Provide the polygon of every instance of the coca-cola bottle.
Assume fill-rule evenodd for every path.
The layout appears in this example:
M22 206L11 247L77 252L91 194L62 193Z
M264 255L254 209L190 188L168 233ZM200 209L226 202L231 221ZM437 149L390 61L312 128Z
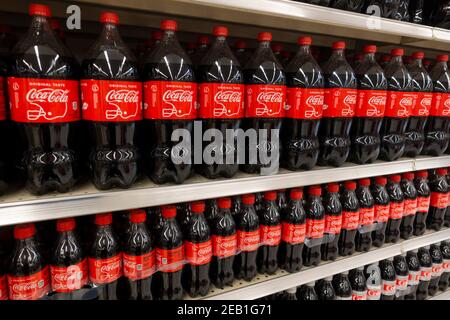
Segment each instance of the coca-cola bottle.
M259 273L274 274L278 268L278 264L277 259L279 247L281 240L282 233L281 216L280 211L276 203L277 197L277 193L274 191L264 193L264 208L258 212L260 225L260 241L261 245L259 249L257 259Z
M443 258L443 272L441 277L439 281L439 290L443 291L444 292L448 290L450 277L450 242L448 241L444 241L440 243L440 248Z
M417 24L421 24L424 20L423 12L424 10L424 1L426 0L410 0L409 6L410 16L410 22Z
M142 76L144 83L144 116L146 120L145 130L150 142L144 141L145 147L146 168L151 179L156 183L160 184L171 181L178 183L184 182L192 173L192 141L188 139L180 144L172 141L172 133L178 129L188 130L192 137L193 129L193 120L197 115L196 107L197 99L197 86L193 68L191 61L179 43L175 34L177 29L177 21L169 20L161 21L162 38L144 62Z
M408 292L403 299L407 300L416 300L416 293L417 289L420 279L420 273L421 268L417 253L418 253L417 248L416 250L408 251L406 255L406 260L408 267L409 272L408 279Z
M177 209L177 221L184 235L187 225L189 224L193 214L192 213L191 207L189 203L181 203L176 205Z
M381 54L379 61L378 61L381 68L384 70L389 62L390 62L392 58L390 54L383 54L382 56Z
M138 56L139 60L139 68L140 74L142 74L144 65L145 62L152 52L157 45L158 45L162 38L162 32L160 31L153 31L151 34L151 38L145 41L144 46L145 44L145 48L143 52Z
M447 209L448 203L448 186L446 178L447 170L448 169L442 168L434 171L430 177L429 181L429 185L431 190L430 207L426 221L426 225L428 229L432 229L438 231L443 227L444 221L444 216Z
M367 300L376 301L381 300L382 286L381 271L379 265L379 263L375 263L365 267L365 274L367 281Z
M202 201L191 203L192 217L186 226L183 232L184 236L184 241L186 260L187 263L184 268L182 282L185 290L191 297L204 296L208 294L210 287L209 270L210 272L210 264L212 260L212 251L211 230L204 215L205 207L205 203Z
M393 264L393 258L387 258L389 259L382 260L379 264L381 275L382 283L381 281L382 287L381 300L394 300L396 291L396 277L395 268Z
M184 248L182 232L176 220L177 210L175 206L167 206L162 208L162 216L161 225L158 234L155 235L156 259L157 268L158 272L155 277L155 283L154 287L156 289L155 297L161 300L180 300L183 296L183 290L181 280L183 265L185 258L185 248Z
M118 14L106 12L101 15L100 20L103 25L103 29L96 43L91 47L82 64L82 78L80 82L82 98L82 117L88 123L92 144L89 159L94 184L99 189L108 189L115 186L128 189L136 180L138 175L138 163L140 156L136 146L136 131L138 121L142 120L142 85L139 80L138 63L132 52L127 48L118 31L119 19Z
M321 243L324 236L325 226L325 209L321 200L322 192L320 186L311 186L308 190L308 196L305 202L306 220L306 236L305 245L303 251L303 262L304 266L317 266L321 260Z
M193 55L192 56L192 61L195 66L199 66L198 65L210 48L210 41L211 43L209 36L205 35L201 35L197 37L197 46Z
M413 232L415 236L420 236L424 234L426 230L426 222L428 214L430 207L431 191L428 184L428 172L424 170L415 173L414 184L418 194L417 197L417 209L415 219L413 224L414 230Z
M418 207L418 192L413 182L414 177L414 173L410 172L402 174L402 179L400 185L404 195L404 208L402 220L400 227L400 235L402 239L409 239L413 234L413 226L415 219L416 214Z
M274 55L270 47L270 43L272 39L272 34L268 32L261 32L258 36L259 45L249 60L244 71L244 76L246 87L245 105L246 129L250 128L256 130L257 140L257 146L246 144L246 164L241 168L248 173L260 173L262 168L267 173L272 173L278 168L271 166L275 163L268 163L269 158L274 158L276 164L279 157L276 156L281 154L279 140L277 136L282 124L282 119L285 115L286 93L286 80L284 71L281 64ZM263 159L261 152L267 154L263 157L268 159ZM255 157L249 157L252 153ZM250 158L255 158L253 162ZM256 151L259 151L256 156Z
M323 279L316 283L316 290L318 297L319 300L327 301L330 300L336 300L336 294L332 284L333 277L328 277L324 279Z
M364 0L332 0L330 5L331 7L347 11L357 12L361 12L362 9L364 4Z
M271 44L271 48L272 50L274 55L279 62L281 62L283 58L282 55L283 49L283 45L279 43L273 43Z
M450 73L448 67L448 55L439 55L437 58L437 62L431 71L430 75L433 81L434 91L432 103L428 121L425 130L425 146L422 153L427 155L436 156L442 155L445 152L449 145L450 115Z
M318 133L324 100L324 79L320 68L311 53L310 48L313 40L309 37L300 37L298 40L299 49L296 55L286 67L287 95L287 117L284 122L282 130L283 154L282 162L284 167L291 170L296 170L301 169L310 170L316 165L319 154L319 142Z
M426 246L419 249L418 254L419 261L421 268L420 279L416 293L416 300L425 300L428 295L428 289L431 278L432 270L432 259L429 251L431 246Z
M307 301L314 301L319 299L315 290L315 282L311 282L304 285L302 285L299 290L298 289L297 296L298 300Z
M393 175L389 177L389 179L386 188L390 198L390 202L389 219L386 229L385 236L385 241L388 243L396 243L400 238L400 225L401 225L404 212L404 195L402 190L400 186L401 179L401 175Z
M245 280L246 281L250 281L257 275L257 255L260 242L260 222L254 206L255 202L255 195L251 194L242 196L242 205L240 211L235 215L235 219L237 231L238 247L239 254L236 256L234 264L234 270L236 278Z
M402 254L394 257L393 263L394 265L396 277L396 289L395 300L405 300L405 294L406 296L409 280L409 270L408 265L406 259L406 253Z
M241 65L242 66L244 66L248 61L251 55L251 50L247 48L247 43L243 40L237 40L235 43L234 55Z
M99 300L117 300L119 295L118 288L118 283L123 274L122 261L122 255L119 240L113 229L112 224L113 219L111 213L100 214L95 216L95 221L96 229L92 238L88 254L89 275L90 281L96 287Z
M74 218L57 220L56 227L58 233L56 241L52 251L50 266L50 273L52 292L58 294L58 299L73 300L80 299L76 292L88 284L88 262L84 250L78 236L75 232L76 223Z
M412 56L412 62L407 66L412 78L413 89L417 94L417 101L412 109L406 131L405 156L410 157L416 157L421 153L425 143L425 134L424 132L430 110L433 97L433 83L426 69L424 68L423 64L424 52L415 52Z
M434 296L437 292L439 288L439 281L442 275L443 271L443 257L440 249L440 245L438 244L432 244L429 251L432 261L432 265L431 278L428 289L428 295L430 296Z
M286 208L281 211L282 231L281 243L279 248L278 257L278 261L280 268L289 272L292 273L300 271L303 265L302 254L306 233L306 214L302 204L303 192L299 189L291 189L290 194L290 200Z
M358 227L359 227L360 209L360 203L356 194L357 184L353 181L347 181L344 185L343 191L341 193L341 201L343 209L342 216L342 228L338 244L339 248L339 255L344 256L352 255L355 250L355 239Z
M408 123L408 118L415 105L417 98L417 93L413 92L414 88L411 76L404 64L402 58L404 54L403 49L393 49L391 52L392 58L385 68L385 72L388 82L388 91L385 115L381 132L381 146L380 159L387 161L393 161L398 159L403 156L405 149L405 134Z
M356 76L353 70L346 60L344 52L346 46L345 42L340 41L333 43L333 52L328 61L324 64L322 68L325 80L325 97L323 109L323 118L321 122L319 134L321 145L321 150L319 158L319 165L341 166L346 161L350 151L351 140L350 139L350 132L357 102L357 83Z
M371 193L370 189L371 183L370 179L362 179L358 181L358 187L356 191L356 194L360 204L359 227L356 234L355 243L355 247L358 252L368 252L372 245L371 229L374 222L375 216L375 202L374 198Z
M326 186L326 191L323 198L323 204L325 211L325 227L324 231L325 237L324 236L325 241L321 247L321 252L322 260L327 261L331 260L334 261L338 256L339 251L338 246L339 236L342 226L342 214L343 208L340 200L339 189L339 183L331 183Z
M8 288L6 264L7 259L6 256L6 252L4 244L3 243L0 247L0 301L3 301L8 300ZM3 237L8 233L4 232L3 232L0 234L2 242L4 240Z
M447 169L447 176L446 176L448 187L449 185L448 191L449 195L447 196L449 197L448 200L447 208L444 217L444 226L446 227L450 227L450 167L448 168Z
M123 250L123 266L124 276L126 284L124 289L127 300L153 300L151 288L153 276L156 270L156 254L153 242L153 238L146 225L147 213L143 210L134 210L130 212L129 219L130 225L125 234Z
M358 82L358 96L355 114L353 121L351 133L352 141L352 148L350 154L350 159L354 162L361 164L370 163L377 159L380 151L380 132L386 105L387 93L387 81L382 68L376 63L375 54L378 48L374 45L369 45L364 47L364 58L355 71Z
M387 179L384 177L376 177L370 188L375 203L374 216L374 222L376 222L376 229L372 233L372 244L377 247L381 247L385 242L385 233L387 225L389 219L390 209L390 200L389 195L386 189Z
M230 140L226 130L238 130L241 126L241 120L244 116L244 95L243 74L239 63L234 56L227 44L228 29L222 26L214 27L213 33L216 38L210 49L203 58L198 66L199 98L200 107L199 114L202 119L203 133L213 131L211 138L214 137L214 148L209 140L203 143L203 153L212 159L203 159L203 164L198 167L200 173L210 179L221 177L231 178L239 171L238 156L238 141L236 135Z
M48 20L51 16L50 8L44 5L36 4L31 4L29 10L32 20L29 30L23 39L17 43L12 54L12 63L8 84L10 103L11 119L16 123L24 138L22 154L22 161L27 178L27 186L34 194L42 194L55 190L62 192L66 192L74 185L78 178L76 143L74 139L76 122L80 120L78 69L76 61L68 50L52 30Z
M213 257L210 274L212 283L217 287L221 289L228 285L231 285L234 279L233 263L237 252L237 235L236 224L230 212L231 204L231 198L223 198L218 200L218 205L219 209L217 214L211 223L213 250Z
M366 0L364 5L363 12L366 12L368 14L386 18L394 19L399 9L400 3L403 0Z
M192 60L192 58L197 48L197 43L195 42L188 42L184 45L186 53Z
M349 278L349 273L350 272L346 271L345 272L333 276L333 280L332 282L336 295L336 300L352 300L352 287Z
M286 189L282 189L277 191L277 205L280 212L281 213L286 209L288 205L288 201L287 196L291 193L287 193Z
M35 300L43 298L51 289L49 268L41 251L41 247L35 238L36 230L34 223L14 226L14 235L15 243L10 257L7 263L7 276L9 296L9 300Z
M352 290L352 300L358 300L360 301L367 300L367 280L364 273L364 266L361 266L351 271L349 275L349 279L351 284Z

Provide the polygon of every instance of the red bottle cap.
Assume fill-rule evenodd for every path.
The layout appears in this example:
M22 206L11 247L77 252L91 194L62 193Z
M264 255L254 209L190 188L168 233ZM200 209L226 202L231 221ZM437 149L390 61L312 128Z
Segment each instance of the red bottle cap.
M197 43L200 45L209 45L210 43L210 39L209 37L205 35L202 35L197 38Z
M402 178L408 180L412 181L414 178L414 173L412 172L406 172L408 173L403 173L402 176Z
M438 55L437 57L437 61L440 62L448 62L449 58L448 55Z
M174 218L175 218L177 214L177 210L175 206L172 205L162 206L162 216L167 219Z
M74 218L68 218L66 219L59 219L56 224L57 232L65 232L74 230L76 226L76 222Z
M296 189L291 189L290 194L290 198L293 200L301 200L303 197L303 191L301 189L295 188Z
M299 37L297 42L299 46L300 44L301 46L305 45L311 45L312 43L312 38L310 37Z
M102 226L103 225L110 225L112 222L112 214L110 213L105 213L103 214L99 214L95 216L95 224L98 225Z
M425 56L424 52L415 52L412 54L412 58L415 59L420 59L420 60L424 59Z
M339 184L337 183L329 183L327 186L328 192L335 193L339 192Z
M271 47L272 51L277 52L281 52L283 49L283 45L276 43L277 44L272 44Z
M268 191L270 192L265 192L264 195L264 199L267 201L275 201L277 198L277 193L274 191Z
M259 42L268 41L272 41L272 33L268 32L260 32L258 35L258 40Z
M34 224L23 224L19 225L16 225L14 228L14 238L20 240L30 238L34 236L36 232L36 229Z
M359 185L366 187L368 187L372 184L371 183L370 179L366 178L365 179L361 179L358 181Z
M322 195L322 191L320 186L310 186L308 192L309 195L316 196L320 196Z
M376 177L375 180L376 184L383 186L385 186L387 183L387 178L385 177L379 176L381 177Z
M104 24L115 24L115 25L119 24L119 17L116 13L110 12L103 12L100 17L100 22Z
M255 202L255 195L253 194L247 194L242 196L242 203L246 205L253 205Z
M147 217L145 210L141 209L137 209L135 210L130 210L130 222L136 224L143 223L146 221Z
M247 45L245 41L243 40L237 40L235 44L235 47L238 49L246 49L247 47Z
M377 46L375 45L366 45L365 47L364 45L363 52L367 54L370 53L376 53L377 51Z
M350 190L356 190L357 184L356 186L356 182L352 181L346 181L344 184L345 189Z
M231 207L231 203L232 203L230 198L222 198L218 200L218 207L221 209L230 209Z
M425 170L421 170L423 171L419 171L415 172L415 177L418 178L427 178L428 176L428 172Z
M213 30L213 35L217 37L227 37L228 35L228 28L224 26L215 26Z
M51 10L49 6L45 5L32 3L32 4L29 5L29 14L32 16L40 16L51 17Z
M439 168L441 169L437 169L436 172L437 174L443 176L447 175L448 172L446 168Z
M404 50L401 48L394 48L396 49L392 49L391 54L393 56L403 56L404 54Z
M399 175L392 175L390 176L389 177L390 181L394 182L395 183L399 183L401 180L401 176Z
M339 42L334 42L332 46L332 49L337 50L341 50L346 48L346 43L343 41L337 41Z
M166 31L166 30L171 31L177 31L178 27L177 22L173 20L163 20L160 25L160 29Z
M203 201L196 201L198 202L193 202L191 205L191 211L194 213L203 213L205 210L205 202Z

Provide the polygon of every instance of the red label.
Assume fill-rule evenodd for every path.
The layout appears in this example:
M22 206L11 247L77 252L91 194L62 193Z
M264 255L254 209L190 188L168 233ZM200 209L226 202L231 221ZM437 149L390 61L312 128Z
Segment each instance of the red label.
M418 197L417 200L417 212L428 212L429 210L431 197L429 196L427 197Z
M197 116L197 84L189 82L154 81L153 81L144 83L144 116L146 119L163 120L178 120L195 119Z
M377 90L358 90L358 103L356 109L356 116L360 117L379 118L384 116L386 106L387 98L387 91Z
M51 280L52 290L56 292L71 292L80 289L87 284L88 280L88 266L87 259L85 259L78 264L67 267L50 266Z
M136 256L130 255L123 253L123 266L124 276L129 279L134 281L148 278L156 272L156 254L155 250L153 250L146 254L140 256Z
M0 301L7 300L8 300L8 295L7 280L6 275L2 275L4 276L0 276Z
M325 230L325 219L316 220L314 219L307 219L306 224L306 237L310 239L313 239L322 238Z
M325 89L325 100L323 114L324 117L335 118L350 118L354 116L357 103L358 92L356 89L340 88L335 88L331 89Z
M400 202L391 202L390 205L390 213L389 215L390 219L394 219L394 220L398 219L402 219L404 210L404 201Z
M253 231L247 232L239 230L238 231L237 233L238 237L238 247L239 251L244 252L250 252L255 251L259 248L260 242L260 230L258 229Z
M412 109L411 112L411 116L420 117L426 117L429 115L432 104L434 94L427 92L417 92L417 101L415 105Z
M36 79L8 77L8 86L12 120L17 122L36 123L52 123L71 122L80 120L79 95L79 82L75 80Z
M111 258L105 259L98 259L90 258L88 259L89 265L89 274L91 282L97 285L112 283L118 279L122 276L122 254L119 254Z
M417 199L405 199L404 204L404 212L403 216L415 215L417 211L417 203L418 203Z
M244 90L245 88L243 84L232 84L204 83L199 86L200 117L204 119L212 118L235 119L244 117Z
M314 89L306 88L287 88L287 118L300 119L316 120L322 118L324 99L324 90L315 88Z
M443 271L443 265L442 263L438 264L434 263L432 265L432 276L433 278L440 277L442 275Z
M342 215L335 216L331 215L326 215L325 218L325 230L324 232L328 234L339 234L342 228Z
M446 117L450 116L450 94L448 93L443 93L435 92L433 96L433 100L432 105L430 111L430 116L445 117Z
M411 285L415 285L419 284L420 278L420 271L410 271L408 278L408 284Z
M142 84L138 82L103 80L81 80L80 83L82 98L82 119L103 122L120 122L137 121L142 119Z
M8 280L9 300L36 300L41 298L45 295L50 291L50 280L49 267L47 266L40 271L32 275L20 277L8 276Z
M396 288L396 281L382 281L382 294L385 295L390 296L395 294Z
M367 292L365 291L352 291L352 300L363 301L363 300L367 300Z
M405 276L397 276L396 279L396 289L400 291L405 290L406 290L408 285L409 279L409 275Z
M156 251L156 259L157 267L158 271L170 273L175 272L182 270L185 256L183 255L185 254L184 249L184 245L183 245L175 249L169 250L157 248Z
M430 206L432 207L442 209L446 208L448 205L448 193L431 192Z
M383 223L388 221L390 212L390 205L376 205L375 208L374 213L375 211L374 218L375 216L374 220L379 223Z
M386 109L385 113L385 117L404 118L409 117L412 111L415 107L417 100L417 93L409 92L403 92L389 91L387 97Z
M354 230L358 228L359 224L359 220L360 212L359 210L355 212L345 211L343 211L342 216L342 229L350 230Z
M283 118L285 115L286 95L287 87L280 85L246 85L246 117L251 118Z
M367 293L367 299L370 300L379 300L381 295L381 287L373 286L368 286Z
M280 223L280 225L274 226L270 226L260 225L260 237L261 245L274 246L278 246L281 241L282 228Z
M365 226L370 225L374 223L374 219L375 211L374 207L370 207L372 208L360 208L359 223L360 225Z
M200 243L193 243L186 240L184 244L185 246L185 251L186 259L189 264L197 266L204 265L210 263L212 259L212 244L211 240Z
M283 222L282 225L282 240L287 243L294 245L304 243L306 235L306 224L291 224Z
M431 279L432 271L432 267L423 267L421 268L420 279L422 281L430 281Z
M6 88L6 80L4 77L0 77L0 120L4 120L7 118L6 105L6 93L7 95ZM1 294L0 296L0 301L1 299Z
M443 262L443 272L450 272L450 259L444 259Z
M237 234L233 234L233 235L225 237L213 235L212 237L213 247L213 255L219 258L227 258L235 255L237 251Z

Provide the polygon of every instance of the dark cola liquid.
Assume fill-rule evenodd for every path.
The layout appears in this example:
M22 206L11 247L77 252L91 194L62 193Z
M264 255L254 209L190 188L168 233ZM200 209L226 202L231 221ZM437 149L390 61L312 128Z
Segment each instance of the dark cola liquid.
M430 178L429 184L431 191L431 202L430 207L427 218L426 223L428 229L432 229L438 231L443 227L444 223L444 217L447 210L447 207L440 206L436 205L441 201L433 199L445 198L445 196L448 192L448 187L446 177L438 174L439 173L434 173Z
M359 186L357 190L356 189L356 194L360 204L360 208L361 212L364 210L370 211L374 211L375 202L374 198L371 193L369 187ZM356 251L361 252L368 252L372 245L372 240L371 231L367 232L364 228L360 228L357 232L355 239L355 245ZM366 225L366 227L370 227L372 225Z
M343 10L355 12L361 12L362 9L364 4L364 0L333 0L331 4L331 7Z
M428 295L431 296L435 296L439 289L439 283L442 273L443 257L439 245L434 244L430 246L430 254L432 261L432 276L429 284L428 291Z
M365 3L364 7L364 11L369 14L373 14L372 10L376 10L375 12L379 17L381 14L381 17L394 19L395 16L398 12L400 5L401 0L366 0ZM373 8L375 7L376 9Z
M312 169L316 165L319 154L319 140L318 135L320 120L308 119L296 119L287 117L284 121L282 133L283 152L282 165L290 170L297 170L301 169L308 170ZM312 56L310 52L309 46L301 46L296 55L286 68L286 80L288 88L323 88L324 84L323 76L319 66Z
M400 227L402 222L402 218L398 218L400 219L390 217L386 228L385 239L386 243L395 243L399 241L400 237ZM391 213L393 207L398 206L404 207L404 195L401 189L399 184L389 181L386 188L390 198Z
M395 268L392 260L384 260L379 263L381 274L382 289L381 300L395 300L395 291L396 277Z
M343 225L340 235L338 244L339 248L339 255L344 256L352 255L355 251L355 240L357 232L357 228L353 229L346 229ZM341 201L343 209L343 216L347 212L360 212L360 206L359 201L354 190L344 190L341 194Z
M8 183L11 179L11 177L15 176L16 180L20 180L20 178L12 165L17 157L18 145L13 140L15 139L4 139L1 144L2 148L5 150L9 150L9 152L3 152L0 156L0 195L4 194L7 191ZM4 99L5 105L5 116L7 116L8 100L7 85L6 78L9 66L6 63L6 58L1 58L1 51L0 53L0 88L3 95L0 99ZM14 134L14 130L13 123L8 120L0 120L0 136L6 137Z
M419 281L420 273L420 263L417 254L417 252L412 251L408 251L406 255L406 261L408 266L409 274L409 282L408 287L409 291L407 295L405 295L405 300L416 300L416 293Z
M409 270L407 262L405 256L395 256L393 262L397 279L396 282L397 287L396 288L396 293L395 300L405 300L405 295L407 288L408 287L404 287L406 281L406 285L407 285L409 277Z
M367 298L367 282L366 277L364 273L364 268L358 268L360 269L355 269L349 272L349 279L351 284L352 294L352 299L355 300L366 300Z
M333 286L331 282L332 279L327 278L327 279L320 280L320 281L316 283L316 285L315 289L317 293L318 297L318 299L323 301L336 300L336 294L334 290Z
M413 225L413 230L414 228L413 234L416 236L420 236L424 234L427 226L426 222L428 214L429 206L425 209L418 208ZM428 201L431 194L431 192L426 178L418 178L418 177L414 179L414 184L418 194L418 205L422 201Z
M447 291L449 287L450 273L450 244L448 241L444 242L441 243L440 248L443 258L444 263L443 266L443 272L441 277L439 281L439 290L443 291L443 292Z
M275 244L266 244L262 243L258 251L257 259L258 269L260 273L273 274L277 271L278 267L278 262L277 260L279 248L279 243ZM281 224L281 217L280 212L278 207L274 201L266 201L264 208L259 212L258 212L260 223L261 228L269 227L268 233L272 233L272 228L278 228ZM261 235L263 232L261 229ZM281 234L281 228L280 231Z
M450 201L449 201L444 217L444 226L446 227L450 227ZM446 175L447 183L450 189L450 173Z
M322 202L321 198L317 196L310 195L306 201L305 208L307 223L308 225L308 220L311 220L310 224L314 225L318 221L325 219L325 209ZM315 239L310 239L313 241L309 244L312 246L305 245L303 249L303 262L304 266L317 266L321 261L321 245L314 244Z
M417 209L417 201L418 193L416 189L412 180L408 180L403 178L400 184L402 190L404 195L405 203L405 210L409 203L414 203ZM415 214L409 214L403 216L402 221L400 227L400 234L401 238L406 240L410 238L413 234L414 227L413 226L415 219Z
M349 279L348 274L349 273L345 274L343 273L341 274L335 275L332 282L336 297L337 300L352 300L352 286Z
M371 192L375 202L375 219L377 216L377 210L390 205L390 201L389 196L385 187L381 185L374 183L371 187ZM381 247L385 242L385 233L387 225L387 222L377 221L377 225L376 230L372 231L372 244L377 247Z
M323 198L323 205L325 209L325 233L327 233L327 226L332 229L334 229L327 224L333 224L331 221L342 219L342 205L339 198L339 193L335 192L326 192ZM336 230L332 233L328 233L328 241L321 245L321 252L322 260L327 261L331 260L332 261L336 260L339 254L339 246L338 248L339 234L340 230ZM330 222L327 223L327 218Z
M421 269L421 274L420 281L416 293L416 300L425 300L428 295L428 289L430 282L431 278L432 262L431 256L428 248L420 248L418 252L418 256Z
M305 285L301 286L297 294L297 296L298 300L307 301L313 301L318 300L318 298L314 285Z

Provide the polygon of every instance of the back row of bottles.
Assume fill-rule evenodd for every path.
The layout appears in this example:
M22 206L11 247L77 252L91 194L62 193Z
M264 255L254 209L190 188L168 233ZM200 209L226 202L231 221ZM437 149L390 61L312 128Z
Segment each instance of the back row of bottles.
M190 297L206 296L213 284L218 290L233 285L235 280L250 282L259 274L273 275L280 269L293 273L298 272L305 266L316 266L323 261L330 261L381 246L424 234L426 229L438 231L445 226L450 228L450 207L447 169L438 169L430 172L422 171L398 175L308 187L303 190L298 188L203 201L118 213L114 217L109 213L84 218L53 221L38 225L26 224L0 230L0 298L5 299L154 299L182 299L186 292Z

